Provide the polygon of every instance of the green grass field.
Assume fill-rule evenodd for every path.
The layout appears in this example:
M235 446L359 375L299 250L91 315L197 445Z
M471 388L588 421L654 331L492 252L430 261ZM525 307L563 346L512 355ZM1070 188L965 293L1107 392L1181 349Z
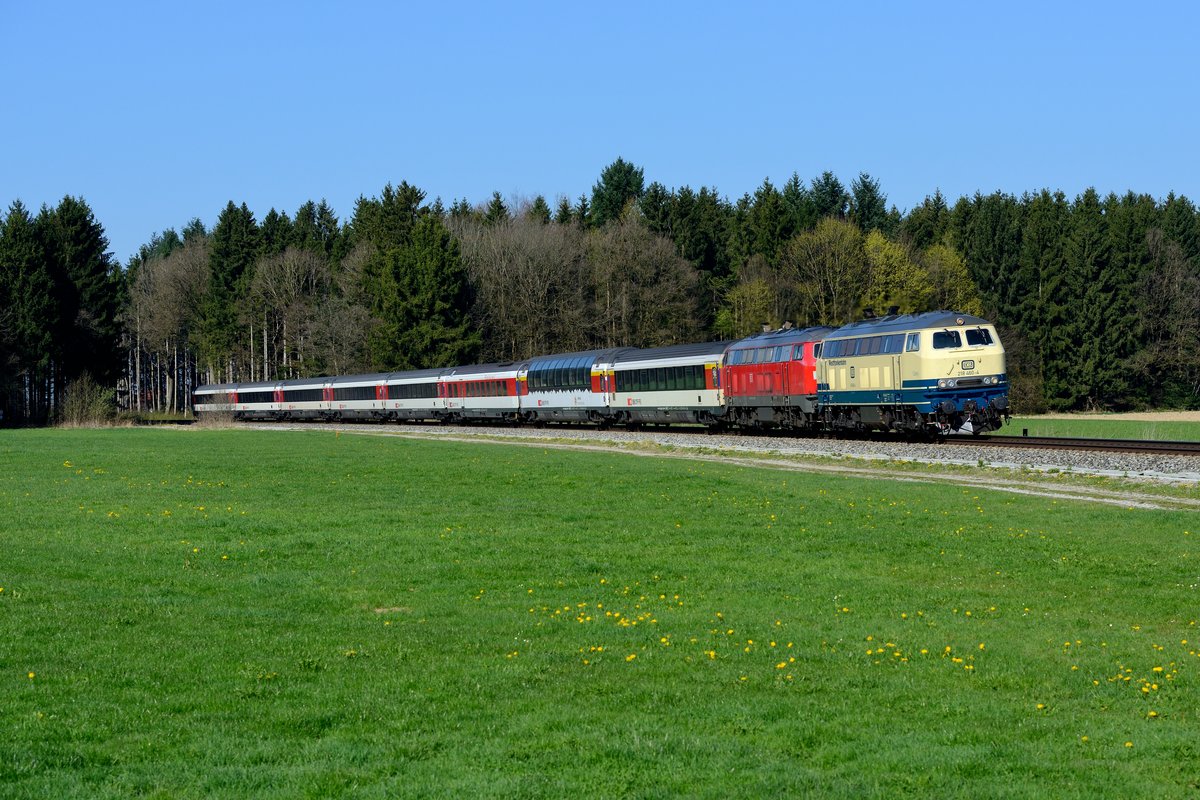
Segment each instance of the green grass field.
M1111 419L1084 419L1033 417L1014 417L1009 424L995 433L1003 435L1021 435L1023 429L1028 429L1029 436L1047 436L1077 438L1107 438L1168 441L1200 441L1200 422L1178 421L1155 421L1133 420L1116 415Z
M128 429L3 432L0 448L0 797L105 797L704 796L861 796L1194 797L1200 780L1200 519L1195 513L1120 509L936 484L889 482L613 454L304 432Z

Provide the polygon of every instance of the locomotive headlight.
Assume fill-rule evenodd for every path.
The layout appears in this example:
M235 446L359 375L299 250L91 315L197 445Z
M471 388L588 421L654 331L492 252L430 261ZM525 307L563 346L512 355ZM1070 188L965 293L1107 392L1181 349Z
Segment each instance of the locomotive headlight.
M956 379L940 379L938 382L938 389L954 388L956 385Z
M937 385L939 389L943 389L946 388L947 381L944 379L939 379Z

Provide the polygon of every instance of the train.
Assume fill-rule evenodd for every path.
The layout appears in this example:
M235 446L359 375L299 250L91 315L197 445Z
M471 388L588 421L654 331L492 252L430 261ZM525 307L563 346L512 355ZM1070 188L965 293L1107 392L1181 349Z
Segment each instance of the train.
M955 434L978 434L1001 428L1010 419L1005 351L993 324L977 316L953 311L870 316L840 327L768 328L742 339L647 348L609 348L538 356L518 361L356 375L203 385L194 389L193 408L198 418L221 414L240 420L280 421L297 420L532 424L587 423L601 427L692 424L714 429L769 429L837 435L885 431L926 438Z

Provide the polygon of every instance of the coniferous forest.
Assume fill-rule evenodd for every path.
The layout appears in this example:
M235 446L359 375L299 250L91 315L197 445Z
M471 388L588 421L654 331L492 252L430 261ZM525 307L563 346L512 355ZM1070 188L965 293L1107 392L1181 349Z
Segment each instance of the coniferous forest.
M590 193L549 203L546 198L443 202L404 182L360 198L346 221L323 201L262 214L230 201L209 230L199 218L151 237L125 265L113 258L101 223L81 197L33 211L17 201L0 218L0 424L39 424L60 419L75 390L97 392L117 408L136 412L185 410L195 385L512 360L532 355L621 345L650 346L744 336L766 323L841 324L897 305L902 313L949 308L994 319L1008 351L1015 411L1200 408L1200 213L1187 197L1050 192L977 195L950 200L937 191L905 214L890 206L879 182L864 173L846 185L831 173L762 186L732 201L715 188L646 184L643 170L620 158L603 170Z

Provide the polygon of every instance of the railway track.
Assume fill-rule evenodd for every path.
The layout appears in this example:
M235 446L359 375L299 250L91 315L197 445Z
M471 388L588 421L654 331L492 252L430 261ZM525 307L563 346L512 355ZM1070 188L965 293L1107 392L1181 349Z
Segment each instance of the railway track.
M975 437L948 437L945 441L949 444L975 446L996 446L1032 449L1088 451L1130 453L1171 456L1200 456L1200 442L1077 438L1013 436L982 434Z
M1101 452L1167 456L1200 456L1200 442L1021 436L982 434L976 436L948 436L940 442L951 445L983 447L987 446L1102 453ZM718 432L699 426L674 425L669 427L670 432L685 434L713 434ZM778 432L766 431L725 431L724 434L751 439L778 436ZM841 441L901 442L895 435L879 435L846 438ZM555 430L601 430L594 426L585 424L558 424L542 429L551 433ZM442 428L444 424L436 422L414 422L399 427L421 427ZM337 425L349 423L320 422L315 420L298 423L307 426ZM643 432L666 431L667 427L648 425L638 429ZM486 428L486 425L470 425L466 428ZM817 439L825 437L788 437ZM279 423L262 423L268 427ZM378 423L359 423L369 425Z

